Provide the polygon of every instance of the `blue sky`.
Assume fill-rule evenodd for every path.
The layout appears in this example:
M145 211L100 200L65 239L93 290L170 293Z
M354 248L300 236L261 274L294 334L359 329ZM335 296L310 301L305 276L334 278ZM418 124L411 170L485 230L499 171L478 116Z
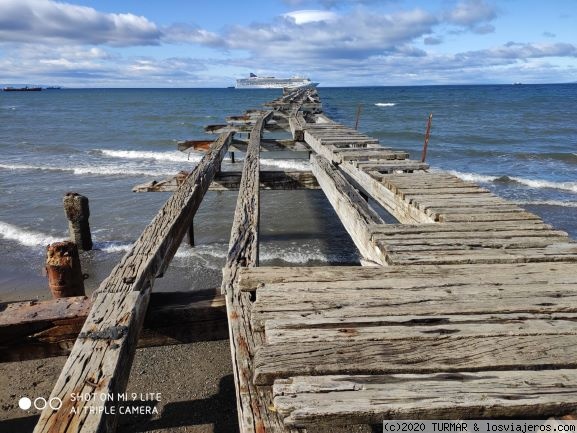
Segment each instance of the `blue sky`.
M73 0L69 2L48 0L0 0L0 84L42 84L75 87L224 87L251 72L263 75L285 76L305 75L325 86L457 84L474 83L548 83L577 81L577 2L573 0L426 0L269 0L265 1L115 0Z

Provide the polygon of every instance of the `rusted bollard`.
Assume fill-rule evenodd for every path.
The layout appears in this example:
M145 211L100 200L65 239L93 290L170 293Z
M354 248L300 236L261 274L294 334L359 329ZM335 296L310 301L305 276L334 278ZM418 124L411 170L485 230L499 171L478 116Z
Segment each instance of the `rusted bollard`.
M75 296L85 296L85 291L83 281L84 279L81 268L77 246L74 242L68 241L58 242L48 245L46 256L46 270L50 289L54 298L59 298Z
M89 222L90 211L89 210L89 203L87 198L74 192L68 192L63 199L65 213L69 223L69 231L71 240L77 245L78 249L86 251L91 250L93 245L91 237Z

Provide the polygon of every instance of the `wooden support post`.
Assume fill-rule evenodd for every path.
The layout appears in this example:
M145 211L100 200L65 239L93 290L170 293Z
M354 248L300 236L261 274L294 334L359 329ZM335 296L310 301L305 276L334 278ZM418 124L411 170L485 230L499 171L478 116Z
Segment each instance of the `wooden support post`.
M430 113L428 120L425 137L422 154L421 162L425 163L426 159L427 151L431 128L433 115L434 114Z
M357 108L355 124L355 130L359 130L358 129L360 117L362 110L362 104L359 104Z
M69 228L70 238L77 246L79 250L87 251L92 249L93 244L92 242L89 223L89 217L90 215L88 198L77 193L73 192L68 192L63 199L64 208L66 216L69 222Z
M63 242L58 242L48 245L46 255L46 271L50 289L54 298L60 298L85 295L85 291L83 282L84 278L82 273L77 246L73 241L65 241Z
M36 433L73 432L110 433L115 431L118 413L117 402L106 399L106 395L116 395L125 391L138 337L143 324L149 301L153 283L159 271L166 268L176 252L216 172L216 166L225 155L232 139L232 132L228 131L219 136L207 153L177 191L167 201L131 248L100 286L93 296L94 301L87 318L49 398L59 398L63 405L56 411L48 407L43 410L34 431ZM74 394L89 393L94 396L89 401L74 399Z
M188 242L191 247L193 247L195 246L194 235L194 220L193 220L190 225L188 231L187 236L188 234Z

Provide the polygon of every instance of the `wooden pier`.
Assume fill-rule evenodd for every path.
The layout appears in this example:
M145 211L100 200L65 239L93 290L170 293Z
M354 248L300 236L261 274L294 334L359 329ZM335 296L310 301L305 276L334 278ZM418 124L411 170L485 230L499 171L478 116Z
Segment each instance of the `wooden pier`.
M65 402L60 410L44 410L34 432L114 432L117 419L101 409L112 403L105 401L71 401L71 393L89 392L102 393L123 392L145 317L154 310L154 301L148 309L154 278L163 273L187 231L207 189L239 189L222 286L228 321L240 429L242 433L328 431L339 426L380 423L385 419L532 418L564 415L577 412L577 243L532 214L476 185L446 173L431 171L426 163L410 159L408 153L381 145L377 139L335 122L323 114L317 90L307 88L289 92L261 109L230 117L225 125L213 125L208 129L220 134L194 170L164 181L137 186L137 191L175 191L172 196L100 288L91 303L84 306L86 319L52 394ZM321 188L359 251L364 266L282 267L259 266L260 190ZM267 172L259 169L260 150L309 151L311 172ZM221 171L222 158L231 148L245 153L242 173ZM269 140L261 138L269 128L290 130L293 140ZM398 221L389 225L382 219L383 209ZM247 140L233 138L234 134L249 133ZM92 405L93 411L78 410Z

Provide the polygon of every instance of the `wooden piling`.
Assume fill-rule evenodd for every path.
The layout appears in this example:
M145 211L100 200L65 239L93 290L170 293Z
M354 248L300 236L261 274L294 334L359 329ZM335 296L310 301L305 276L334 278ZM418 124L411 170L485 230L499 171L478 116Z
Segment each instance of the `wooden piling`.
M191 247L193 247L195 246L194 235L194 220L193 220L190 225L187 234L188 242Z
M81 268L77 246L74 242L68 241L58 242L52 244L47 247L46 260L46 270L50 289L54 298L60 298L76 296L85 296L85 291L83 281L84 279Z
M90 215L88 198L77 193L73 192L68 192L64 197L63 201L65 213L69 223L69 231L71 240L75 243L79 250L87 251L92 249L93 244L92 242L89 223L89 217Z

